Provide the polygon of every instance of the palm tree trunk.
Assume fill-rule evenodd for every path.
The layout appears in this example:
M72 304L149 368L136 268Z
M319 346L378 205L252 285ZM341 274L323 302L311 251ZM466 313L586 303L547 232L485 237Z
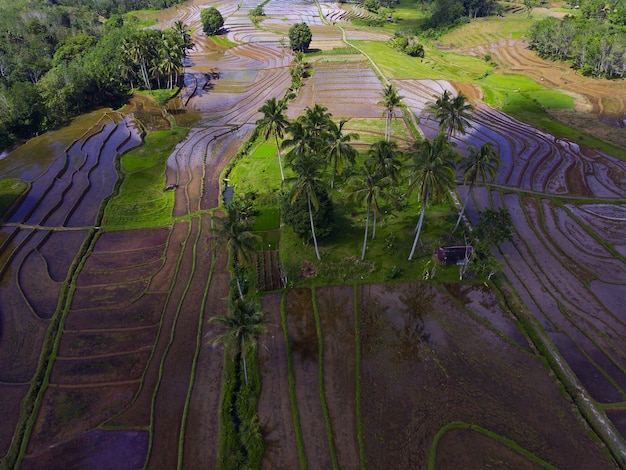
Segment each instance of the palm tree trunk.
M236 255L235 253L233 263L235 271L236 282L239 295L241 300L244 300L244 296L243 296L240 278L239 273L238 263L236 259Z
M374 239L376 235L376 231L377 219L376 211L374 211L373 218L373 225L372 236L372 240Z
M308 194L307 196L308 208L309 210L310 222L312 233L315 248L317 259L321 261L321 257L319 253L314 226L312 209L310 196Z
M423 206L418 222L416 234L410 254L408 258L409 261L412 260L417 244L420 234L423 223L426 208L428 200L428 192L427 192L423 202Z
M242 354L243 363L244 367L244 375L245 379L246 387L249 388L249 384L247 370L247 365L246 358L245 354Z
M283 169L281 155L280 148L278 140L278 135L275 135L277 150L277 152L279 164L281 176L281 180L283 183L285 179Z
M371 202L368 202L367 206L365 230L364 239L362 252L361 261L364 261L365 257L367 243L367 239L369 227L369 218Z
M454 233L458 227L463 216L472 191L473 186L473 182L471 182L469 188L468 193L465 199L460 213L455 226L452 231L452 233Z

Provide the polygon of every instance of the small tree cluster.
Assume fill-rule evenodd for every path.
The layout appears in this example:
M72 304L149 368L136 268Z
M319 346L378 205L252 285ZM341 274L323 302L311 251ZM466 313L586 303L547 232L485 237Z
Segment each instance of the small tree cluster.
M312 39L312 33L310 27L306 23L302 22L303 23L294 24L289 30L288 34L290 42L290 46L293 51L307 52Z
M389 40L388 45L397 51L405 53L410 56L424 58L424 47L420 44L416 42L413 38L409 38L405 36L400 36Z
M224 24L224 20L220 12L214 7L210 7L201 10L201 20L203 27L204 33L210 36L216 34L220 31Z

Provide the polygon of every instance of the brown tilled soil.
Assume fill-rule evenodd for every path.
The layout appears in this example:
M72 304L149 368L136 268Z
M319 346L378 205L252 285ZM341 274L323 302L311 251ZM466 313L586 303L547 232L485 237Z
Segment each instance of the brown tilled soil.
M278 294L268 294L263 299L263 309L268 327L268 333L260 339L258 349L260 374L262 378L258 412L265 443L265 451L261 467L265 469L286 468L297 468L299 464L296 445L295 430L292 417L288 384L287 359L287 352L281 324L280 308L282 296Z
M326 426L319 393L319 365L318 340L311 295L311 291L307 289L297 289L289 293L286 303L288 329L291 342L297 404L305 449L309 467L323 469L331 468L331 459L326 432Z
M509 40L465 52L480 54L488 51L501 67L501 71L525 75L548 88L554 88L574 96L576 105L574 109L558 110L547 110L556 119L571 127L582 130L600 139L612 142L622 147L626 147L626 135L624 131L626 115L626 87L622 80L593 79L581 75L565 63L553 62L539 58L534 51L530 50L526 42L521 40Z
M227 268L228 254L225 250L217 249L213 251L215 261L208 291L201 334L201 345L196 367L195 380L189 404L188 417L185 432L183 463L184 468L213 468L217 459L217 448L219 432L218 414L221 395L222 373L224 358L223 348L213 348L211 340L215 333L215 325L209 323L210 318L224 314L224 302L228 295L230 276ZM207 220L202 224L206 226Z
M340 468L355 468L360 459L357 440L356 385L356 352L354 310L354 289L350 286L342 287L328 287L316 290L316 295L322 331L325 374L324 375L324 391L331 421L335 447Z
M364 286L359 289L359 319L361 323L363 364L361 383L363 421L368 465L374 468L412 469L425 467L435 434L443 426L455 421L477 425L513 442L551 464L563 468L611 468L614 464L606 452L591 436L540 360L527 352L509 343L459 308L452 299L430 284L405 284L392 286ZM517 457L505 446L491 444L487 461L483 446L471 446L459 439L444 439L440 453L450 449L452 455L464 455L457 468L478 468L488 462L501 461L524 465L524 460Z

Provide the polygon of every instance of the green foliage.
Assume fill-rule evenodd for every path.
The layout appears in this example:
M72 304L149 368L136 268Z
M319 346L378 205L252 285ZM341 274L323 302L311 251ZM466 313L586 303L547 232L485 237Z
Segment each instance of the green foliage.
M561 20L551 17L546 18L532 25L529 32L530 45L541 57L561 61L572 61L575 67L580 70L586 75L610 78L623 77L626 70L626 29L622 26L611 25L595 16L583 18L577 18L568 15Z
M386 22L384 19L378 18L352 18L351 21L355 26L379 27L385 26Z
M123 174L123 181L117 195L110 200L105 209L103 225L109 228L132 228L162 226L171 223L174 200L174 193L170 191L163 191L165 180L164 176L168 157L174 148L186 135L188 129L176 128L171 130L152 132L145 137L144 144L124 155L121 160L121 170Z
M507 209L503 208L498 210L488 209L484 211L479 211L479 216L480 220L475 229L475 235L481 244L494 245L506 241L511 241L513 237L513 224L511 215Z
M307 197L304 195L293 200L293 195L289 193L284 193L281 204L281 212L284 223L290 226L299 237L308 243L312 240L312 235L309 216ZM319 188L315 190L319 203L318 209L313 212L313 218L316 236L319 240L326 238L332 233L335 221L334 206L326 191Z
M253 18L266 16L265 15L264 10L262 5L257 5L257 6L250 10L248 14L248 16Z
M224 24L224 20L221 14L217 8L212 7L202 9L200 15L204 33L210 36L215 35L220 31Z
M24 192L28 188L28 184L22 181L15 179L0 179L0 219L13 204Z
M290 27L288 34L290 42L290 46L293 51L297 51L306 52L308 49L312 39L312 33L310 27L306 23L302 22L303 23L297 23Z

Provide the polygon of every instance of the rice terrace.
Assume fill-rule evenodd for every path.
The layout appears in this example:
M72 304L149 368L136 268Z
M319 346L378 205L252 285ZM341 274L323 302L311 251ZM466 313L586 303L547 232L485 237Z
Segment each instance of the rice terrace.
M165 0L112 0L90 8L70 0L49 6L1 1L0 95L0 207L0 469L479 469L626 469L626 16L623 0L595 10L595 2L370 0L340 3L305 0ZM27 43L53 48L46 66L23 60ZM84 66L90 73L70 84Z

